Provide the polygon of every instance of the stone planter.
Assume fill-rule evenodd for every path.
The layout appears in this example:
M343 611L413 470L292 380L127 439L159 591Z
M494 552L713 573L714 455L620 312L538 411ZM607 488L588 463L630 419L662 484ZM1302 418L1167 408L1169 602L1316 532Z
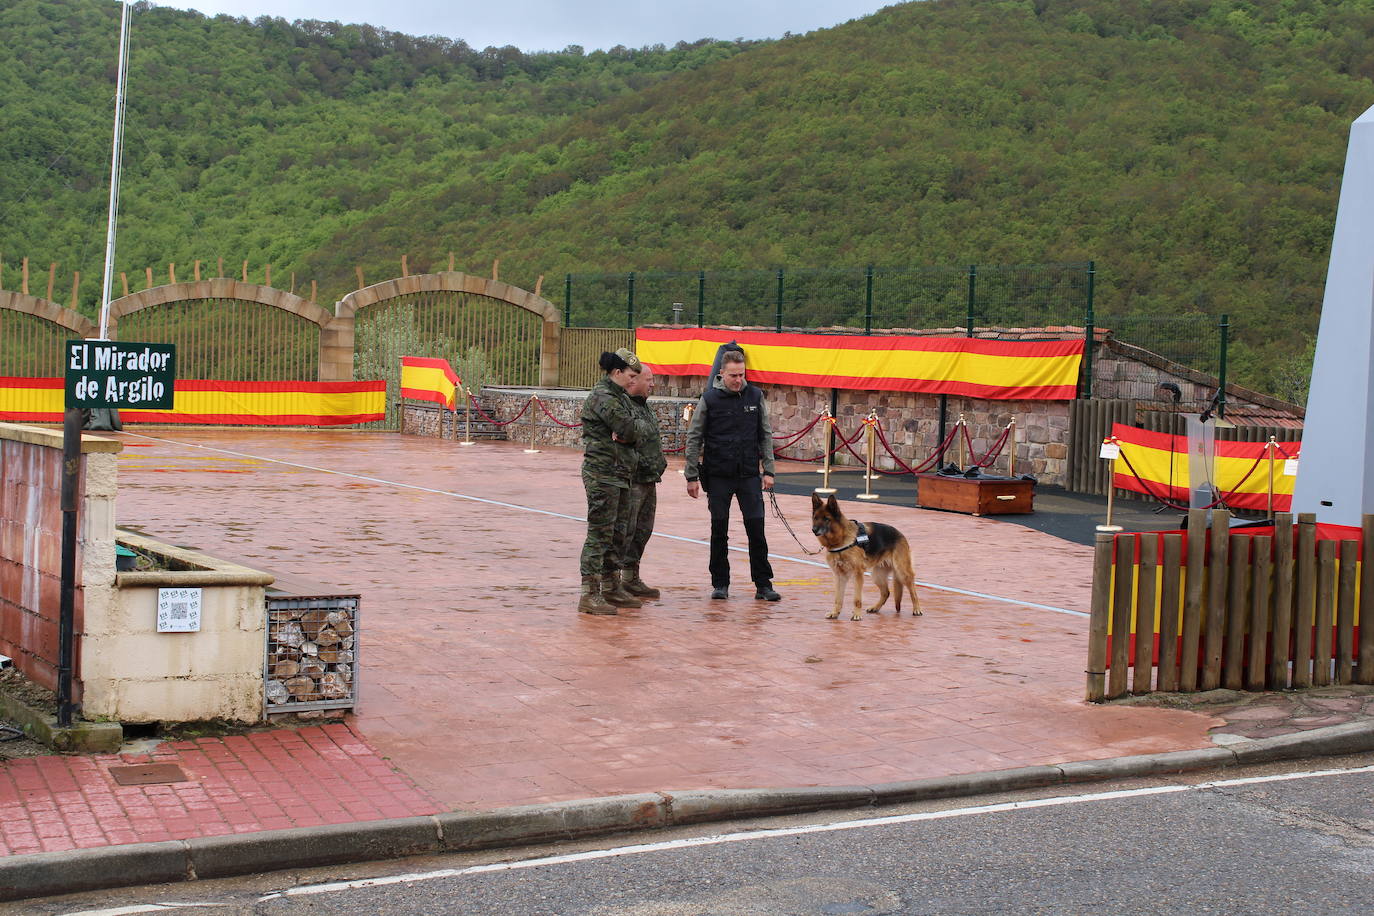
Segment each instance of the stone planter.
M212 720L255 722L263 718L263 651L266 628L265 591L274 576L120 529L116 534L116 542L157 560L162 569L115 573L111 598L102 608L87 604L80 665L84 687L83 714L88 718L112 718L125 724ZM199 590L200 610L199 630L192 632L158 632L159 598L163 590Z

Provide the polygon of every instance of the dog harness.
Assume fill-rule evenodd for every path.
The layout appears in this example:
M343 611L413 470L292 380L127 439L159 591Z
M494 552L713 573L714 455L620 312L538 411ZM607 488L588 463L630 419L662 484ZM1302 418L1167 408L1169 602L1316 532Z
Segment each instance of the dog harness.
M856 537L850 544L837 548L830 548L829 552L836 553L840 553L853 547L858 546L862 548L867 552L868 548L869 537L862 522L856 522Z

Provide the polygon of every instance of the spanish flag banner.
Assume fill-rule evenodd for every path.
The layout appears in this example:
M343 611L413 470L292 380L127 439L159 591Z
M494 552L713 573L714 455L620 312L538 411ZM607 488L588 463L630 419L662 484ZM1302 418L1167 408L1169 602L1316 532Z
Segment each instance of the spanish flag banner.
M122 423L182 423L204 425L270 425L317 426L346 425L379 421L385 419L386 385L384 380L352 382L308 382L292 381L250 382L180 379L175 382L174 404L171 411L120 410ZM62 422L64 403L64 380L60 378L0 378L0 420L27 422Z
M1075 398L1084 345L1082 340L1011 341L958 337L818 335L700 329L637 329L636 354L659 374L707 376L720 343L736 341L746 350L750 379L756 382L814 387L944 394L996 400L1063 400Z
M401 397L429 401L440 404L454 410L457 387L462 383L446 359L402 356L401 384Z
M1297 443L1280 443L1270 459L1268 443L1227 441L1217 439L1215 443L1214 472L1210 484L1230 507L1265 511L1269 508L1269 491L1272 483L1274 511L1289 511L1296 477L1283 474L1284 459L1297 457ZM1187 505L1190 492L1188 437L1155 432L1115 423L1111 434L1121 447L1121 459L1116 463L1113 483L1116 488L1147 494L1161 500Z
M65 404L64 378L0 377L0 420L15 422L62 422Z

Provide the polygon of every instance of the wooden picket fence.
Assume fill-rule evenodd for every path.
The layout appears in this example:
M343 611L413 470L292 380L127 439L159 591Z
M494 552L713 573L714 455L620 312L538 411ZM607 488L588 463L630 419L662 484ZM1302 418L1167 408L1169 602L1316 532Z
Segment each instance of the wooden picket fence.
M1314 514L1276 514L1272 532L1253 533L1231 528L1229 512L1214 511L1209 529L1206 510L1190 510L1186 532L1098 534L1095 549L1086 693L1089 702L1151 692L1192 692L1220 687L1251 691L1374 682L1374 626L1358 627L1366 612L1374 616L1374 564L1360 562L1361 545L1374 537L1374 515L1364 515L1362 529L1341 529L1353 535L1346 539L1319 538Z

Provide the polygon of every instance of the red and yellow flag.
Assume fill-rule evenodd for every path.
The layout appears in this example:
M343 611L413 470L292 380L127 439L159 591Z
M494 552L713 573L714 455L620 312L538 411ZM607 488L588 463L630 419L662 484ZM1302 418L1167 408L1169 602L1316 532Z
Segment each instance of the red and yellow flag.
M1079 371L1084 345L1082 340L1013 341L958 337L819 335L699 329L638 329L635 353L660 374L707 376L720 344L735 340L746 350L750 379L757 382L833 388L946 394L987 399L1062 400L1076 397Z
M1210 486L1219 492L1229 507L1264 511L1269 508L1269 490L1272 482L1274 511L1290 511L1295 478L1282 473L1284 459L1297 457L1298 443L1281 443L1269 461L1268 443L1227 441L1217 439ZM1115 423L1111 433L1121 446L1121 460L1116 463L1113 484L1118 488L1147 494L1179 504L1188 504L1190 489L1188 437L1150 431Z
M271 425L316 426L346 425L378 421L386 417L386 381L332 382L274 381L256 382L180 379L175 382L173 409L166 411L124 409L119 412L122 423L186 423L202 425ZM0 377L0 420L27 422L62 422L64 406L64 380L60 378L28 378Z
M438 403L450 409L454 409L457 388L462 382L446 359L402 356L402 367L400 384L402 397Z

